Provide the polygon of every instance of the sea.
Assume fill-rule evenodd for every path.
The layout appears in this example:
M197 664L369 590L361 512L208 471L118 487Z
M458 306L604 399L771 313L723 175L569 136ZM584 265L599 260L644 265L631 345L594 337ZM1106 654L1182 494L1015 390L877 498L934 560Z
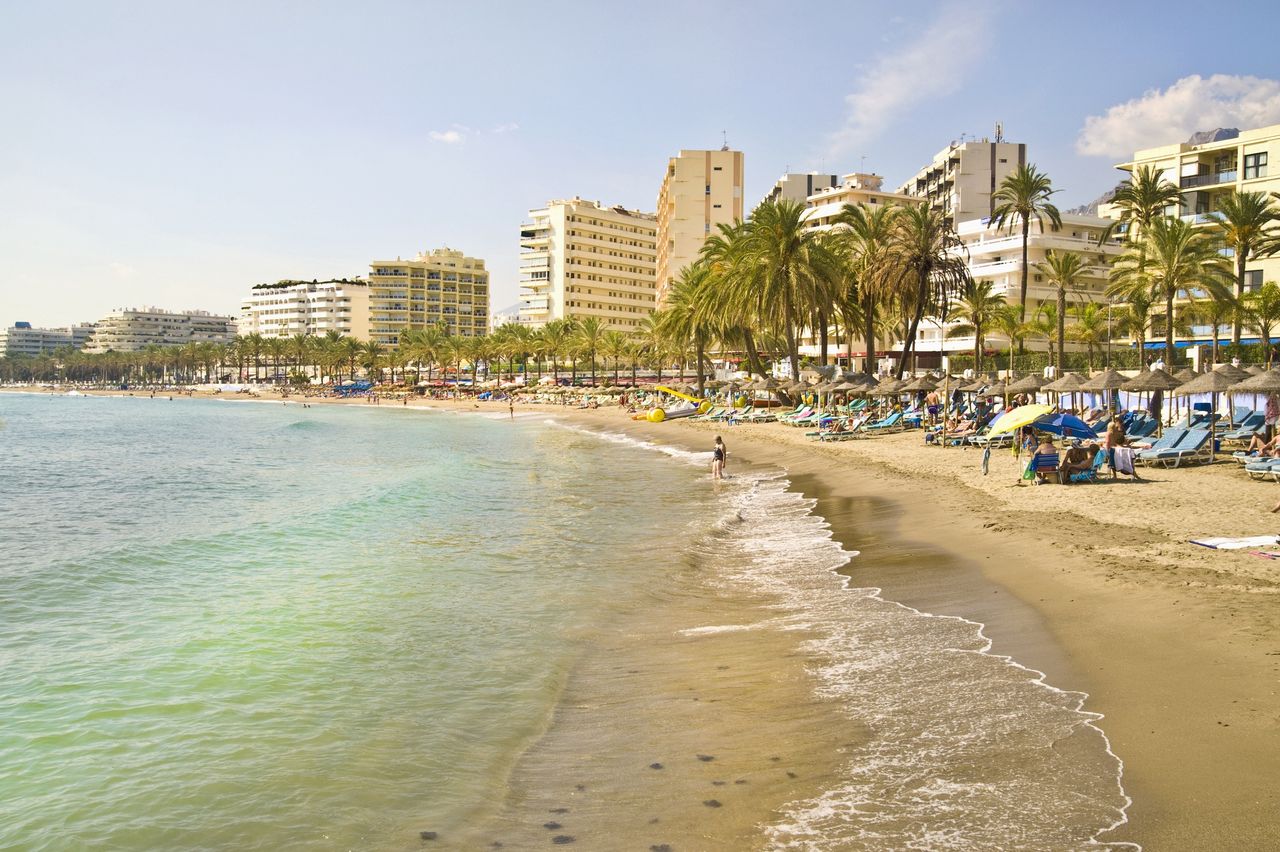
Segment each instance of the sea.
M709 454L584 428L557 416L268 402L0 393L0 742L0 850L434 850L578 848L595 850L1098 849L1126 818L1122 768L1084 694L1060 690L1014 659L994 654L979 622L919 612L858 584L858 551L836 541L813 501L793 490L784 470L733 466L724 482L709 479Z

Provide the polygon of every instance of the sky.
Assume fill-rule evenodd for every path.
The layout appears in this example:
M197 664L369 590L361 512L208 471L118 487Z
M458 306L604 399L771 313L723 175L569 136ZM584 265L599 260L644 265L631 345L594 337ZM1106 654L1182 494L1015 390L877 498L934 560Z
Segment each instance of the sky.
M487 260L496 310L517 302L518 225L549 199L578 196L653 211L666 160L680 150L731 146L745 152L746 205L757 203L784 171L876 172L895 188L953 140L990 136L997 121L1060 190L1055 199L1063 209L1089 202L1118 181L1114 166L1140 148L1182 141L1195 130L1280 123L1280 67L1274 48L1280 7L1264 4L968 2L660 2L272 2L0 2L0 321L49 326L96 320L113 309L146 305L234 313L250 286L271 280L365 276L371 263L446 245Z

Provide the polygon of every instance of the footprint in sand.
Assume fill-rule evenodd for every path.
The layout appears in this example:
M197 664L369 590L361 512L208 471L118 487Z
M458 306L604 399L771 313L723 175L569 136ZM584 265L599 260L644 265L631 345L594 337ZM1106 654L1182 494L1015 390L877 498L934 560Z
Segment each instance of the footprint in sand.
M698 754L697 757L698 760L704 762L710 762L716 759L713 755Z

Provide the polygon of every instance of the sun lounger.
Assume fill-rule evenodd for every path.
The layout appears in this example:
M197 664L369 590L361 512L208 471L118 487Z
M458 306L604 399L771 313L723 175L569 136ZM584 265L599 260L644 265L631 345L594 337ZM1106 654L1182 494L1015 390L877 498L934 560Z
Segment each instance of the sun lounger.
M1265 424L1265 413L1261 411L1252 411L1240 423L1238 427L1222 435L1222 441L1237 441L1248 442L1254 434L1259 434L1263 431Z
M901 422L903 416L901 412L893 412L887 417L875 423L869 423L863 427L863 431L870 433L880 434L884 434L892 432L902 431L906 428Z
M1175 449L1187 435L1189 430L1181 428L1172 428L1165 430L1164 435L1149 448L1136 451L1134 457L1136 463L1145 464L1149 454L1154 454L1162 451Z
M1175 468L1185 464L1208 461L1212 437L1210 429L1188 429L1184 435L1173 447L1149 450L1138 453L1138 458L1145 464L1162 466L1168 468Z
M1262 459L1245 464L1244 469L1247 475L1255 481L1280 481L1277 477L1280 476L1280 459Z

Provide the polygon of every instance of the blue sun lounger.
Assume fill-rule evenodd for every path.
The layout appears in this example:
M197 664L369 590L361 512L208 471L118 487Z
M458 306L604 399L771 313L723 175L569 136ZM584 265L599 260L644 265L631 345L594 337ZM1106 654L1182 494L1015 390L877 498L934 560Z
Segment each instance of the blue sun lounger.
M1175 468L1183 464L1209 460L1209 449L1212 436L1210 429L1188 429L1175 444L1167 448L1146 450L1136 455L1144 464Z

